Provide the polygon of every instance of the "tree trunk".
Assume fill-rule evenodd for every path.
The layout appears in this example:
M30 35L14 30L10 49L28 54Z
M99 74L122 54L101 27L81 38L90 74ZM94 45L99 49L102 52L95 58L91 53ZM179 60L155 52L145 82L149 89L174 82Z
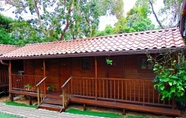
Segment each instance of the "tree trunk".
M152 12L154 15L156 20L161 28L164 29L164 28L158 18L154 10L153 4L151 0L149 0L149 4L151 5Z

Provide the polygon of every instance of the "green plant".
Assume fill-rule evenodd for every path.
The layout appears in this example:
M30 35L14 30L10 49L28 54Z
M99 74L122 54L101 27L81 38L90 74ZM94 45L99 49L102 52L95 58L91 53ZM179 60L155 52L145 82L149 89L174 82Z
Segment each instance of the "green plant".
M27 85L24 85L24 88L27 90L29 90L33 87L29 84L25 84Z
M159 57L159 60L154 59L154 66L153 70L156 75L156 76L153 81L155 84L154 83L154 88L158 90L162 97L161 100L163 100L166 98L170 99L174 99L178 102L184 105L185 103L186 105L186 100L183 99L186 98L185 92L186 88L186 62L183 57L185 56L181 53L165 53L163 56L162 54L160 59ZM152 61L153 60L151 56L148 60L148 61ZM179 57L179 59L176 59L176 57Z
M108 65L112 65L113 61L114 60L112 60L108 58L107 57L106 62Z
M47 89L49 91L53 91L55 88L55 86L51 85L53 86L48 86Z

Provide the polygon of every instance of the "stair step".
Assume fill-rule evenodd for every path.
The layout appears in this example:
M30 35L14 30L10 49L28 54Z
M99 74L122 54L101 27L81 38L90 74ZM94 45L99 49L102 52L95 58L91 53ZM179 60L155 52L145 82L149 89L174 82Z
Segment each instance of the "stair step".
M62 99L48 98L49 97L45 98L42 102L43 103L51 104L60 105L62 104Z
M51 104L43 103L41 105L40 104L38 108L41 108L49 110L61 111L63 108L63 107L64 106Z
M50 98L53 99L51 98L56 99L62 100L62 96L60 95L46 95L46 98Z

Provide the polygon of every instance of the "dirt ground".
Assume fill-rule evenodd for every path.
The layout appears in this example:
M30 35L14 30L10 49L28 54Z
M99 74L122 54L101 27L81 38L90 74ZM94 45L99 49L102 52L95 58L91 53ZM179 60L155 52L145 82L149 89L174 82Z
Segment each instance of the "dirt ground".
M148 118L173 118L171 117L163 116L155 114L145 113L141 112L127 111L126 110L126 115L135 116L146 116ZM85 108L92 111L101 112L111 112L119 114L122 114L122 110L118 109L114 109L104 108L92 106L88 106ZM15 102L22 103L29 105L29 101L26 97L22 96L18 96L16 100L15 101ZM83 105L75 104L70 104L68 108L68 109L73 108L81 110L83 110ZM8 100L10 100L8 96L9 95L7 95L2 96L1 94L0 98L0 102L10 101ZM183 114L182 118L186 118L186 112L183 112ZM36 101L36 99L34 102L33 100L33 104L38 102Z

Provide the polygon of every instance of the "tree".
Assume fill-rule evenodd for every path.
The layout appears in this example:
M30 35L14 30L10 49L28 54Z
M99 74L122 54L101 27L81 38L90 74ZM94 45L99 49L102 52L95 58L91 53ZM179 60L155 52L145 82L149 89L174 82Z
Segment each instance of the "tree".
M99 23L99 16L108 14L115 15L118 19L123 13L123 0L69 0L58 0L60 1L54 0L27 0L29 1L21 0L5 0L7 4L9 4L17 8L15 12L16 16L21 22L22 18L21 13L25 12L25 13L29 14L29 13L37 16L38 17L28 20L32 24L31 25L38 33L35 34L42 34L42 36L42 38L47 39L54 40L58 39L63 40L80 38L85 37L90 37L94 35ZM37 36L37 37L41 37L41 36Z
M134 32L150 30L155 29L154 23L153 25L152 22L148 17L150 13L151 13L149 3L148 5L148 0L137 0L135 6L128 12L126 17L122 16L120 17L113 28L110 26L105 28L105 30L99 32L98 31L96 35L98 36L103 35L108 35L121 33L125 33ZM108 31L109 30L112 32L107 33Z
M181 12L182 14L181 7L182 5L184 0L163 0L164 7L160 9L158 16L157 14L154 10L154 8L153 4L157 2L153 0L149 0L149 4L151 5L152 13L153 13L155 17L157 22L162 29L168 27L166 28L173 27L174 27L178 25L180 18Z
M115 34L115 30L111 25L107 25L103 31L98 31L96 32L96 36L105 36L113 34Z
M1 41L0 39L0 44L15 44L15 43L14 36L13 38L10 34L11 30L11 25L10 24L14 21L12 19L5 17L4 16L0 14L0 37Z

